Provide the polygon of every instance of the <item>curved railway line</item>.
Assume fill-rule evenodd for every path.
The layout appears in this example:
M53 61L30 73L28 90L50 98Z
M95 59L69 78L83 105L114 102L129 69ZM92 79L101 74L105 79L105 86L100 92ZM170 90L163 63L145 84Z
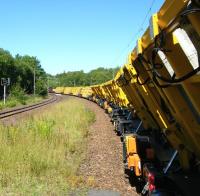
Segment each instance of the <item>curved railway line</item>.
M53 95L52 97L46 100L39 103L34 104L22 107L9 110L1 112L0 113L0 119L5 119L5 118L13 116L19 114L29 111L45 106L56 102L60 100L60 99L57 95Z
M200 101L199 97L200 85L200 0L165 0L159 11L151 16L149 24L145 32L137 40L136 44L128 56L127 60L120 68L116 74L111 80L104 83L80 87L60 86L53 90L57 93L67 94L86 98L97 103L111 118L116 134L120 137L123 148L123 153L124 172L129 178L131 185L135 187L138 193L144 196L191 196L199 195L200 173Z

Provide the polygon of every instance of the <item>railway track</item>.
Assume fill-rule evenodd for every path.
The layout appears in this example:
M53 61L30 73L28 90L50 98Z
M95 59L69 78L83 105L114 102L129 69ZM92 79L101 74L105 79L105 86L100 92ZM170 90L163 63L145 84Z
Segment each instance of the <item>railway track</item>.
M59 100L59 97L55 95L53 96L49 99L45 101L35 104L30 105L23 107L10 110L6 111L0 112L0 119L2 119L16 115L22 113L29 111L45 106L53 103Z

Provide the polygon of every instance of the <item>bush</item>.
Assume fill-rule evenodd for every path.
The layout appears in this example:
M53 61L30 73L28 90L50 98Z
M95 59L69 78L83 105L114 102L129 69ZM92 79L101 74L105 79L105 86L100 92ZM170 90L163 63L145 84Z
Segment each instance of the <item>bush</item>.
M10 96L11 100L13 98L20 102L21 104L25 105L26 103L26 101L28 98L25 92L20 86L21 85L17 84L15 86L11 88Z
M16 101L18 100L13 99L11 100L10 100L6 103L6 107L7 107L11 108L16 106L18 102Z
M40 95L41 96L46 96L48 92L47 91L47 87L44 81L40 80L39 79L36 83L36 94Z
M0 110L4 109L4 107L5 107L3 102L0 102Z

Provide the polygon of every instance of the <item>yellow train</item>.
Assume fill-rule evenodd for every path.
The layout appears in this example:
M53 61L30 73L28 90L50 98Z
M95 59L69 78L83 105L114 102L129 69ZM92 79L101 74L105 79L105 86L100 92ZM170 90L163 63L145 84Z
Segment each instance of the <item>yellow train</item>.
M123 144L125 173L129 174L130 181L142 195L192 195L200 195L198 188L200 181L200 77L199 73L200 69L200 0L166 0L158 12L151 17L149 26L146 30L142 37L138 39L136 46L128 57L126 62L119 70L114 79L102 84L89 87L57 87L54 91L58 93L70 94L86 98L97 103L109 113L117 133L121 138Z

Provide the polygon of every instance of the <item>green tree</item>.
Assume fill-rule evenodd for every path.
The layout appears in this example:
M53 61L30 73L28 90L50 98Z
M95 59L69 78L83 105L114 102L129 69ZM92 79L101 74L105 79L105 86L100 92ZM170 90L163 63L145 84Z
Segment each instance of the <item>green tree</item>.
M48 92L47 91L47 75L42 67L41 68L40 62L36 57L30 56L29 55L21 56L18 54L14 57L7 51L1 48L0 49L0 78L10 78L11 80L11 84L7 92L9 93L11 87L13 90L13 87L17 86L21 88L25 93L29 94L33 93L34 74L35 72L36 80L40 80L40 82L36 82L36 89L38 88L37 92L43 95ZM4 87L0 86L0 97L4 96L3 95L3 88Z
M17 78L17 76L19 72L18 68L15 65L14 59L11 54L7 51L1 48L0 49L0 78L11 78L11 85L14 85L17 81L18 76ZM1 85L0 90L0 94L2 98L3 95L3 88Z
M59 81L57 83L57 87L58 85L63 86L87 86L91 85L98 84L105 82L112 79L116 74L116 73L119 68L110 68L108 69L100 67L87 73L85 73L81 70L82 71L64 72L55 76L55 81Z
M28 93L33 93L34 77L34 71L35 73L36 80L38 79L46 81L48 79L44 70L41 66L39 61L36 57L32 57L27 55L24 56L16 55L15 59L15 63L19 70L20 70L19 81L22 88ZM37 90L37 86L36 84L36 88Z

